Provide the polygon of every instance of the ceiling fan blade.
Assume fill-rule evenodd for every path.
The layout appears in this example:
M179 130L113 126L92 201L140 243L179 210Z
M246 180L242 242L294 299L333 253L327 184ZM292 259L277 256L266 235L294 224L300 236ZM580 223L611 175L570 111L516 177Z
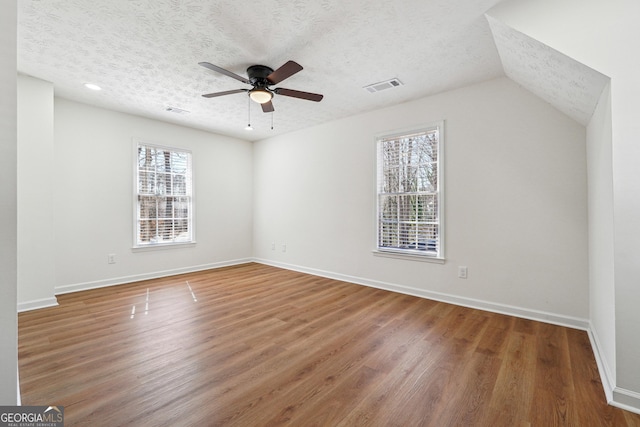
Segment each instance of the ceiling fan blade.
M233 78L247 84L251 84L251 83L248 79L238 75L234 73L217 66L209 63L207 62L199 62L198 64L213 71L220 73Z
M266 113L272 112L275 110L271 101L267 101L269 102L263 103L261 104L263 112Z
M304 68L295 62L290 60L279 68L267 76L267 80L273 85L278 83L288 78Z
M227 91L212 93L202 95L203 97L208 98L216 97L221 96L238 93L242 92L246 92L249 90L247 89L234 89L236 90L231 90Z
M321 94L312 93L295 90L288 89L284 88L276 88L274 91L276 94L286 96L307 100L318 102L323 99L323 95Z

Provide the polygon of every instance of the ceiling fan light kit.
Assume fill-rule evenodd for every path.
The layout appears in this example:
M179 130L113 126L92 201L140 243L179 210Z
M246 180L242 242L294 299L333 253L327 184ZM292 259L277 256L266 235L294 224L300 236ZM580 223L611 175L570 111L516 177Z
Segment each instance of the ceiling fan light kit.
M262 104L263 104L270 101L273 97L273 93L266 89L262 89L256 88L258 89L253 89L249 91L249 95L251 99L257 103Z
M247 68L247 78L207 62L200 62L199 65L211 70L235 79L246 84L253 86L253 89L237 89L201 95L204 97L209 98L238 93L248 92L250 99L260 104L264 113L274 112L273 104L271 101L276 94L279 95L317 102L323 99L323 95L319 94L283 88L277 88L271 89L269 86L275 85L297 73L304 68L293 61L289 61L274 71L272 68L262 65L253 65Z

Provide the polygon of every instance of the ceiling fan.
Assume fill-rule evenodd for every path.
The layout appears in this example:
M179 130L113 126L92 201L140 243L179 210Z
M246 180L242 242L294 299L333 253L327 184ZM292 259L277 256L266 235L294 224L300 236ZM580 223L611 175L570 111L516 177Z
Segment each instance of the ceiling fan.
M207 62L200 62L199 65L211 70L223 74L254 87L250 89L237 89L201 95L206 98L210 98L244 92L248 92L250 98L261 105L263 112L267 113L275 111L271 101L274 94L318 102L322 100L324 95L283 88L270 88L269 86L275 85L297 73L304 68L295 62L290 60L275 71L270 67L262 65L253 65L247 68L248 79L239 75Z

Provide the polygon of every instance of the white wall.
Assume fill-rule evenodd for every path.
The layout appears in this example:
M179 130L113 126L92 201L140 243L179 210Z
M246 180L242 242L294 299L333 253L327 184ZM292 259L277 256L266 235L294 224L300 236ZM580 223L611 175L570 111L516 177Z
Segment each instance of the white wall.
M106 110L62 99L55 98L55 163L54 202L56 289L57 293L136 280L160 275L230 264L250 259L252 237L252 144L248 142L161 122ZM189 149L193 155L196 232L197 243L194 247L133 251L133 137L161 144ZM116 254L116 264L107 264L108 254Z
M611 88L608 84L601 96L599 103L587 128L587 157L588 173L589 255L590 305L590 317L592 333L597 343L597 351L605 362L601 368L606 371L606 380L611 383L604 390L610 390L615 381L615 315L614 239L613 182L611 113Z
M16 52L16 33L17 13L16 0L9 0L2 3L2 13L0 13L0 328L2 335L0 342L0 405L16 405L19 400L17 382L17 281L17 210L16 206L17 194L16 186L17 180L17 111Z
M427 296L441 296L456 302L496 309L569 323L586 322L588 316L587 215L585 129L506 78L502 78L408 103L360 115L255 143L254 154L254 255L261 261ZM445 119L446 186L445 195L447 261L444 265L378 257L372 254L375 244L375 134L426 124ZM468 266L468 280L457 279L458 265Z
M638 282L640 267L638 260L638 244L640 237L640 171L638 165L640 158L640 81L637 76L640 65L640 51L637 44L640 39L640 2L633 0L514 0L500 5L490 12L491 16L602 73L611 78L611 98L614 243L613 251L615 306L615 330L602 331L602 334L615 334L615 350L607 349L603 352L610 355L615 352L615 386L612 403L621 406L627 405L640 413L640 341L638 337L640 289ZM614 341L610 338L602 340L610 345ZM603 311L610 302L605 300ZM594 226L608 228L608 224Z
M18 292L19 310L35 308L57 304L54 297L55 273L54 257L56 252L54 240L53 201L54 179L56 168L54 162L54 137L53 133L54 111L53 84L27 76L18 76L18 202Z

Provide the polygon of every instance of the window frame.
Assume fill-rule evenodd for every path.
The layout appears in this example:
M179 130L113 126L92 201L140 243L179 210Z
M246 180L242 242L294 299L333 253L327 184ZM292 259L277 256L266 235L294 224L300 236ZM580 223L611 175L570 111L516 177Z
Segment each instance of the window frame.
M196 244L195 213L195 200L193 154L191 150L176 146L170 146L143 139L134 138L132 146L133 172L132 186L133 212L133 234L132 232L133 244L132 249L135 251L146 250L163 249L192 246ZM157 242L141 243L139 239L139 222L140 218L139 195L139 173L138 150L140 146L150 147L156 149L180 153L186 153L188 156L188 169L186 173L188 180L186 183L188 203L188 209L187 222L189 229L190 238L187 240L178 240Z
M375 204L375 240L373 254L379 256L401 259L441 263L445 262L445 237L444 190L445 186L444 173L445 156L444 152L445 130L444 121L437 121L429 124L386 132L374 136L374 162L375 186L374 190ZM437 145L437 188L435 193L437 202L437 219L438 246L436 252L380 246L380 197L382 193L380 189L380 177L382 165L380 159L380 144L385 140L406 137L411 135L429 132L436 130L438 134Z

